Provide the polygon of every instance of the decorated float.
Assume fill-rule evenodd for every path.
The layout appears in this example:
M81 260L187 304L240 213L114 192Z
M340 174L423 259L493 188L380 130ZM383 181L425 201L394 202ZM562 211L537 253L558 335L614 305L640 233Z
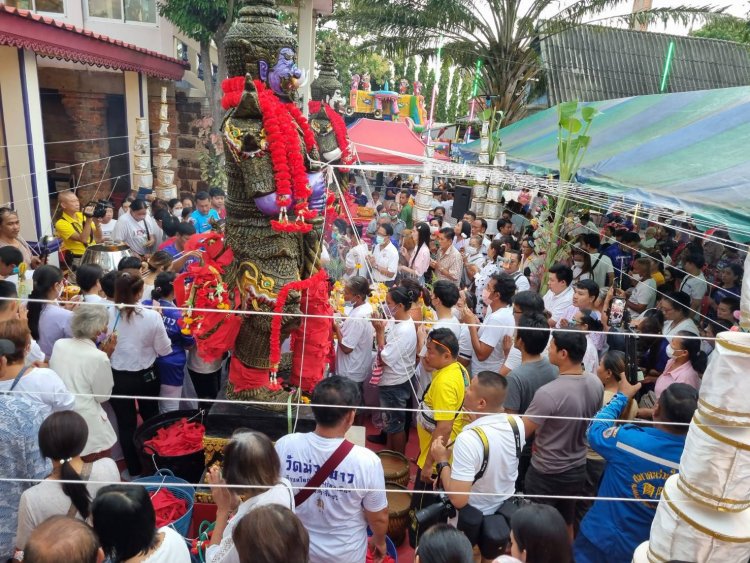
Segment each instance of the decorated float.
M413 82L411 94L409 92L409 83L404 79L400 80L398 92L390 90L387 81L382 90L376 91L371 91L369 72L362 75L355 74L352 78L347 115L352 117L381 119L393 121L407 121L413 129L420 131L424 128L427 122L427 116L424 97L421 92L421 82Z

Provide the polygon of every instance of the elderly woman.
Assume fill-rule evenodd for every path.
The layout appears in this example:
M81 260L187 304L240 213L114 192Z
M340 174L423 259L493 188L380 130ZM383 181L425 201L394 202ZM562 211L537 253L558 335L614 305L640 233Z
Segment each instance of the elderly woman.
M9 246L15 247L22 253L24 262L33 269L41 265L41 261L38 256L33 255L32 251L29 245L20 235L20 221L17 212L7 207L0 207L0 247Z
M207 480L211 485L212 496L217 506L217 515L215 527L205 557L206 563L239 563L240 559L233 541L233 531L238 522L247 514L260 506L274 504L293 509L294 505L293 493L290 483L281 476L281 463L270 439L263 433L247 431L235 434L224 450L223 470L215 465L208 470ZM234 485L240 488L228 488L219 486L225 484Z
M67 388L76 395L73 410L82 416L88 427L88 438L81 454L82 459L88 463L109 456L117 438L113 428L102 405L111 395L114 383L109 357L117 344L117 337L113 335L104 341L99 349L96 343L106 334L109 320L108 307L92 304L83 304L75 310L71 323L73 338L60 339L55 343L50 360L50 366L60 377Z

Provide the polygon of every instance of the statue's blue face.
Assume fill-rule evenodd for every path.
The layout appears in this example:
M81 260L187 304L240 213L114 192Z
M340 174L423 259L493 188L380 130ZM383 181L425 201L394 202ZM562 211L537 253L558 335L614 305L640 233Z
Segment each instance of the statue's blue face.
M281 98L286 101L290 101L295 98L297 89L301 86L301 80L303 76L302 70L298 68L295 62L295 53L293 49L289 48L282 48L274 65L269 70L267 62L263 61L259 63L261 80L266 81L271 89Z

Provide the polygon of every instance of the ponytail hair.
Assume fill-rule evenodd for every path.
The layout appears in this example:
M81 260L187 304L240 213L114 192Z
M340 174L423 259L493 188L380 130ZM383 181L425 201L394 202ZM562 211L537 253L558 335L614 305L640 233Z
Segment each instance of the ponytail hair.
M29 296L29 301L27 307L29 328L32 336L35 340L39 340L39 322L43 308L47 304L36 300L44 300L48 299L49 292L55 285L63 280L63 276L62 272L58 267L51 265L43 265L36 269L33 274L33 288Z
M421 296L426 306L431 307L432 305L430 292L426 287L419 284L415 279L409 278L403 278L400 282L401 286L411 291L415 297L414 301L417 301Z
M395 303L403 305L404 309L407 311L411 308L412 304L419 298L419 294L413 290L402 286L394 287L389 290L389 294Z
M84 520L90 516L91 498L85 483L71 464L72 459L78 457L84 449L88 439L88 425L81 415L74 411L60 411L53 413L47 417L40 427L38 437L40 452L46 458L60 462L60 478L63 482L62 489Z
M689 361L693 369L700 374L704 373L707 367L708 357L701 349L701 340L696 338L682 338L681 341L684 348L688 353ZM676 336L679 337L694 337L694 334L686 331L679 331Z
M143 279L139 276L137 276L130 272L118 272L115 282L115 301L117 304L136 305L138 295L142 292L144 285ZM121 313L126 319L130 319L135 312L135 307L124 307Z
M169 297L174 294L174 289L173 285L177 275L173 272L160 272L156 277L154 283L154 287L151 293L151 297L153 301L158 301Z

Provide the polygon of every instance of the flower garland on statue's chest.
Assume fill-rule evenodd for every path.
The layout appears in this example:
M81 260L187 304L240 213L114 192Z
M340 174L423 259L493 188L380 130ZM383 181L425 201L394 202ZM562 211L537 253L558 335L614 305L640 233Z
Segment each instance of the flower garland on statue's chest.
M312 229L312 225L305 222L317 216L317 211L309 209L308 199L312 193L308 180L299 134L302 133L305 151L309 153L316 149L316 145L313 132L306 119L294 104L285 104L262 82L255 79L254 83L262 116L263 134L265 142L265 150L269 155L273 169L276 192L276 202L280 210L279 219L271 221L271 226L276 232L305 233ZM224 94L222 105L226 110L238 105L245 90L245 77L233 77L222 82ZM297 218L293 221L288 221L287 210L291 205Z

